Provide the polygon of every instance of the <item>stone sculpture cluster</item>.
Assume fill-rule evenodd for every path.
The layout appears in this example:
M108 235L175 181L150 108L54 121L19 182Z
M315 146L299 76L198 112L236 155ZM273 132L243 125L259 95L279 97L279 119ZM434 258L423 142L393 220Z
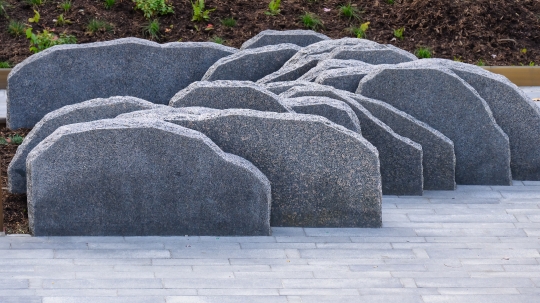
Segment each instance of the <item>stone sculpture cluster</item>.
M510 185L512 179L540 181L540 109L507 79L471 65L440 59L420 59L393 46L352 38L333 40L312 31L264 31L245 43L240 50L211 43L170 43L162 45L134 38L86 44L56 46L34 55L15 67L8 78L8 128L33 128L20 147L8 169L10 192L27 194L31 232L39 235L270 235L272 226L332 227L381 227L381 195L422 195L424 190L453 190L457 184Z

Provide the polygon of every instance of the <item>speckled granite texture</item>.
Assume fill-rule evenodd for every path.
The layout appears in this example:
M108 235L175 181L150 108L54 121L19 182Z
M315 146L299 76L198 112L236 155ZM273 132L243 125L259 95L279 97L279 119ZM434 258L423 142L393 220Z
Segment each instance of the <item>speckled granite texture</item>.
M126 95L133 96L159 104L166 104L175 93L201 78L209 67L220 58L236 53L236 49L208 42L194 42L158 44L150 41L136 38L124 38L112 41L55 46L32 56L15 66L8 77L7 126L12 129L31 128L48 113L64 106L78 103L92 99Z
M251 163L237 156L225 153L201 133L159 120L147 119L113 119L67 125L59 128L31 151L27 160L29 218L31 231L37 236L61 236L76 235L97 236L204 235L223 236L228 235L271 235L270 222L271 189L268 179Z
M65 106L59 109L49 113L42 119L36 125L24 140L22 144L18 147L17 151L8 168L8 190L12 193L26 193L26 160L27 156L34 147L57 129L62 126L75 123L86 122L103 119L113 118L120 114L128 112L154 108L162 106L137 98L128 96L122 97L118 96L105 99L94 99L84 102L72 105Z
M371 66L370 64L361 61L355 60L348 60L328 59L320 60L316 67L313 68L308 72L298 78L298 80L313 81L320 75L324 72L329 70L345 68Z
M262 111L285 112L289 112L290 108L280 100L279 96L267 90L262 86L257 85L249 81L236 81L219 80L215 81L201 81L192 83L191 85L177 93L170 101L169 105L173 107L189 107L196 106L220 109L237 108L250 109Z
M350 46L346 45L347 46L341 46L336 48L329 53L328 59L356 60L371 64L395 64L417 60L417 57L412 54L398 48L381 45L376 48L370 47L366 47L363 45L354 45Z
M316 66L319 62L321 56L309 56L293 64L288 64L284 65L278 70L258 80L257 83L261 83L261 84L274 82L285 81L293 81L298 79L307 72Z
M383 66L375 70L366 76L360 81L357 93L372 98L386 102L435 128L453 141L456 155L456 182L460 184L483 185L511 185L510 156L509 138L497 124L488 105L474 89L450 70L442 67L419 67L395 65L395 66Z
M242 44L241 49L248 49L261 47L271 45L281 44L285 43L289 43L304 47L317 42L324 40L329 40L328 36L309 30L290 30L284 31L268 30L264 30L252 38L248 40Z
M287 43L243 50L229 56L223 58L214 63L207 71L202 78L203 81L226 80L245 80L254 82L280 69L283 65L288 60L302 48L296 45Z
M278 95L288 90L293 87L310 85L310 82L306 81L303 81L298 80L294 81L289 81L273 82L265 84L264 83L264 87L268 90Z
M362 78L375 68L375 65L367 65L363 66L345 68L332 69L320 72L314 82L324 85L332 86L332 87L350 92L356 92L359 83ZM353 61L352 59L347 61Z

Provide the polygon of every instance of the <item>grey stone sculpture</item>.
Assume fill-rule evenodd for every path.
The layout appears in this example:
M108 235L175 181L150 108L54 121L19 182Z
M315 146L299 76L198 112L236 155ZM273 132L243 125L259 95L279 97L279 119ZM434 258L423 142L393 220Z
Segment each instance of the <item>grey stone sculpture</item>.
M362 127L362 135L379 150L383 194L392 195L423 195L423 187L422 147L417 143L394 132L391 128L375 117L366 109L356 101L350 98L340 91L328 86L310 83L310 86L294 87L285 92L280 95L284 98L290 98L306 96L323 96L346 102L353 110L357 116Z
M287 64L282 66L279 70L264 77L257 81L257 83L265 84L266 83L286 81L293 81L298 79L307 72L316 66L319 62L321 56L309 56L293 64Z
M324 85L332 86L337 89L344 90L350 92L355 92L361 79L376 67L375 65L365 65L367 66L333 69L324 71L318 74L318 75L314 82ZM353 59L348 61L354 61Z
M270 235L270 219L271 191L269 180L248 161L237 156L225 153L201 133L159 120L132 119L128 120L110 119L64 126L58 129L32 150L27 159L28 183L28 203L30 228L35 236L99 236L202 235L223 236L256 235Z
M398 65L394 66L383 66L375 70L361 80L357 92L362 95L386 102L435 128L453 141L456 158L456 183L461 184L492 185L510 185L512 181L510 167L510 153L508 137L497 124L486 101L468 84L450 70L443 67L418 67Z
M303 47L324 40L329 40L328 36L309 30L291 30L283 31L269 30L265 30L243 43L240 49L248 49L262 47L264 46L288 43L294 44Z
M324 54L328 54L334 49L341 46L353 45L357 45L362 46L366 48L380 48L381 44L368 40L364 39L352 38L340 38L342 39L330 40L326 40L315 43L303 48L289 60L286 64L293 64L309 56L319 55ZM324 56L327 57L327 55Z
M222 58L213 64L204 75L202 81L227 80L245 80L254 82L280 69L283 65L288 60L302 48L293 44L279 44L256 48L243 50L227 57Z
M294 81L289 81L275 82L271 82L263 85L267 88L266 89L278 95L288 90L293 87L310 85L310 82L306 81L301 81L298 80Z
M197 106L218 109L239 108L278 112L289 112L290 108L283 104L277 95L267 90L262 86L257 85L249 81L235 81L219 80L217 81L203 81L195 82L179 92L171 99L169 105L173 107L188 107Z
M210 138L225 151L246 158L261 170L270 180L272 187L272 209L271 222L272 226L335 227L381 227L381 183L377 150L359 134L351 131L322 117L310 115L264 112L250 110L230 109L218 113L194 116L182 114L171 114L162 118L167 121L200 131ZM120 115L124 118L132 116L137 113Z
M112 41L55 46L28 58L14 68L8 77L7 126L12 129L31 128L48 113L64 106L74 104L95 98L107 98L112 96L127 95L144 99L154 103L166 104L175 93L202 77L208 68L219 59L234 53L236 49L208 42L194 42L158 44L150 41L136 38L124 38Z
M361 129L359 120L353 110L345 102L326 97L308 96L309 97L288 98L283 100L289 107L297 113L317 115L322 116L337 124L341 125L350 130L357 132L361 134Z
M362 45L344 45L346 46L341 46L334 49L330 53L328 57L330 59L353 60L362 61L371 64L395 64L417 60L416 56L410 53L390 45L381 45L378 47L374 47Z
M122 97L118 96L105 99L94 99L80 103L66 106L49 113L38 122L19 147L8 168L8 190L12 193L26 193L26 159L31 150L58 128L62 126L75 123L86 122L103 119L113 118L120 114L129 112L156 108L161 106L138 98L126 96Z
M298 80L313 81L318 77L324 72L329 70L338 69L357 67L368 67L372 65L361 61L353 60L324 59L326 60L320 60L317 66L311 69L300 77L299 76Z

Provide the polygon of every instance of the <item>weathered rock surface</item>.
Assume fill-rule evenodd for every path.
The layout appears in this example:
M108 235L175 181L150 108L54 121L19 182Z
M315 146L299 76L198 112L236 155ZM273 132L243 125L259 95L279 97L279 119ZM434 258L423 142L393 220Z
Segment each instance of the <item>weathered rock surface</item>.
M34 148L28 156L28 203L30 228L35 236L62 236L73 235L98 236L121 235L141 236L154 235L270 235L270 182L255 166L240 157L223 152L209 139L201 133L159 120L124 120L112 119L62 126Z
M203 132L225 151L244 157L258 167L270 180L272 187L272 211L271 222L272 226L337 227L379 227L381 223L381 183L377 150L360 135L319 116L295 114L285 114L247 110L231 109L217 113L196 116L180 114L176 117L172 114L162 119ZM121 115L127 117L136 113Z
M10 129L31 128L48 113L64 106L79 103L91 99L127 95L144 99L154 103L166 104L175 93L202 77L208 68L219 59L234 53L236 49L208 42L194 42L158 44L150 41L136 38L124 38L112 41L55 46L32 56L16 66L8 76L7 125Z
M380 48L381 44L368 40L364 39L352 38L340 38L342 39L330 40L326 40L315 43L303 48L289 60L286 64L293 64L309 56L319 55L324 54L328 54L337 47L351 45L349 46L356 45L361 46L367 48ZM323 56L327 58L327 55Z
M313 68L319 63L320 58L317 56L309 56L293 64L288 64L284 65L277 71L268 75L257 81L257 82L262 84L275 82L290 81L294 81L298 79Z
M298 80L313 81L318 77L324 72L329 70L338 69L357 67L368 67L372 65L361 61L351 60L325 59L327 60L320 60L316 67L313 68L306 73L299 77Z
M243 50L219 60L212 65L204 75L202 81L227 80L245 80L254 82L278 70L294 55L302 48L293 44L288 43Z
M138 98L126 96L122 97L118 96L105 99L94 99L80 103L63 107L47 114L32 130L24 140L22 144L18 147L17 151L8 168L8 190L12 193L26 193L26 159L31 150L59 127L70 124L104 119L113 118L120 114L129 112L156 108L161 106Z
M303 81L297 80L295 81L291 81L273 82L263 85L267 88L266 89L278 95L288 90L293 87L310 85L310 82L306 81Z
M233 81L219 80L217 81L203 81L195 82L179 92L171 99L169 105L173 107L191 107L195 106L219 109L237 108L252 109L261 111L288 112L291 110L280 99L277 95L267 90L262 86L257 85L249 81Z
M330 59L355 60L362 61L371 64L395 64L417 60L416 56L410 53L390 45L380 45L376 47L361 45L345 45L333 49L328 58Z
M317 42L324 40L329 40L328 36L309 30L290 30L284 31L268 30L264 30L252 38L243 43L240 49L248 49L261 47L271 45L281 44L285 43L289 43L304 47Z
M510 169L510 153L508 137L497 124L486 101L468 84L450 70L443 67L418 67L398 65L394 66L383 66L375 70L360 81L357 93L372 98L386 102L435 128L453 141L456 158L456 183L461 184L494 185L510 185L512 180Z
M355 92L361 79L374 69L377 66L373 65L365 65L367 66L333 69L324 71L318 74L318 75L314 82L324 85L331 86L335 88L351 92ZM353 59L348 61L354 61Z

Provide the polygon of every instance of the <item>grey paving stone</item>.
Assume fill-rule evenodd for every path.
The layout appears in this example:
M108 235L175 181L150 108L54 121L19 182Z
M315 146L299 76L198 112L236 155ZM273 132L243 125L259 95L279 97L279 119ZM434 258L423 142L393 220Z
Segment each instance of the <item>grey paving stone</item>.
M11 278L9 279L4 279L0 280L0 288L3 289L24 289L28 288L28 280L24 279Z
M280 279L163 279L162 282L164 288L229 288L231 289L236 288L282 288Z
M383 66L372 72L361 80L356 93L386 102L435 128L453 141L456 155L456 183L461 184L498 185L511 185L510 156L509 138L497 124L486 101L468 84L451 71L443 67L425 66L415 66L409 62L394 66Z
M481 295L437 295L439 296L432 295L428 295L422 296L425 303L478 303L479 301L483 301L493 303L531 303L536 301L538 299L533 295L512 295L490 294L483 294Z
M8 76L8 107L7 124L10 129L17 129L22 127L31 128L46 114L61 107L92 99L126 95L141 98L154 103L165 104L177 92L192 82L199 80L210 66L219 59L234 53L236 49L208 42L194 42L158 44L150 41L136 38L124 38L111 41L57 46L34 55L16 66Z
M505 287L530 287L534 285L530 279L522 278L510 278L506 279L502 278L431 278L427 279L417 278L415 281L419 287L467 287L471 288L480 287L490 287L494 288Z
M333 70L337 69L358 68L364 68L368 71L372 65L361 61L355 60L349 60L329 59L325 59L319 61L316 67L311 69L298 78L298 80L309 81L314 82L320 75ZM354 90L355 91L358 86L359 79Z
M356 60L376 65L381 64L396 64L418 60L417 57L411 53L395 47L391 45L380 45L376 47L361 45L347 45L334 48L329 55L328 59L352 60Z
M232 55L222 58L216 62L209 68L202 78L203 81L226 80L246 80L254 82L280 69L283 65L288 60L302 48L289 42L284 44L280 44L242 50Z
M159 288L163 288L162 281L159 279L69 279L61 279L59 280L45 279L41 282L44 289L86 289L92 288L105 289L122 289L120 288L128 289Z
M488 229L475 229L477 230L454 228L437 229L423 228L418 228L414 230L418 236L429 237L483 237L487 236L510 237L522 237L527 235L523 229L500 229L496 228Z
M42 303L42 299L39 297L28 297L20 296L22 297L14 296L11 296L7 297L0 297L0 301L1 299L3 303Z
M256 48L265 46L269 45L273 45L285 43L289 43L304 47L317 42L330 39L325 35L309 30L288 30L284 31L268 30L264 30L250 39L243 43L240 49L245 49Z
M207 137L200 133L159 120L133 120L110 119L64 126L58 129L44 141L34 148L28 156L27 165L29 194L28 199L30 228L35 235L183 235L187 234L206 235L266 235L270 234L270 184L267 178L249 162L239 157L224 153ZM231 178L236 181L232 187L224 184ZM138 144L133 138L147 141L144 145ZM103 201L115 201L114 205ZM147 214L141 219L140 213ZM180 156L178 150L185 151ZM157 204L147 203L155 200ZM50 163L56 162L53 168Z
M326 289L335 288L345 288L382 287L393 288L402 286L398 279L390 278L366 278L362 279L282 279L283 288L328 288Z
M4 259L13 259L11 258L20 259L28 259L26 258L35 259L44 259L53 258L54 252L52 249L10 249L6 250L0 250L0 256Z
M43 297L43 303L90 303L94 302L113 303L164 303L166 302L164 297L120 297L113 296L109 297Z
M122 97L118 96L105 99L98 98L76 104L64 106L47 114L35 125L30 133L25 138L22 144L18 147L15 155L8 168L8 190L12 193L26 193L26 160L29 153L36 146L59 127L70 124L98 120L102 119L113 118L120 114L133 111L155 108L159 106L152 103L138 98L126 96Z
M485 294L490 295L501 294L505 295L506 294L521 294L516 288L493 288L489 287L487 288L438 288L439 293L443 295L466 295Z
M170 101L169 106L177 108L198 106L217 109L240 108L277 112L289 112L290 108L280 100L278 96L260 86L248 81L233 81L220 80L211 82L205 81L194 82L186 88L178 92Z
M341 125L350 130L361 134L361 127L358 118L353 110L345 102L326 97L306 96L308 97L287 98L282 101L296 113L318 115L324 117L337 124Z
M262 303L282 303L291 302L284 296L259 296L255 297L251 296L201 296L199 301L198 299L194 301L193 297L171 296L166 298L168 303L190 303L194 302L223 303L261 302Z

